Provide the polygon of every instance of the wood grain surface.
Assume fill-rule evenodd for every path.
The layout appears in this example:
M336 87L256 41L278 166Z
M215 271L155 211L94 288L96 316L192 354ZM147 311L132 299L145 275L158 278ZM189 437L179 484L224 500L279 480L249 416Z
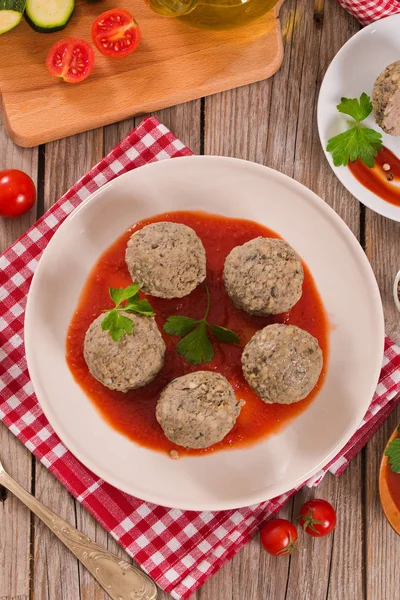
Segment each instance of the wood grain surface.
M141 28L142 40L137 51L122 60L106 58L96 51L94 72L86 81L78 85L68 85L48 73L45 66L46 57L51 45L65 37L78 37L90 41L91 22L103 11L120 6L119 0L104 0L100 3L77 0L77 6L66 30L50 34L40 34L33 31L25 21L15 29L0 38L0 91L2 98L4 123L11 138L20 146L32 146L88 130L132 116L174 105L228 89L261 80L272 75L280 66L283 54L281 33L276 11L271 11L251 27L230 31L216 32L199 30L189 26L177 19L161 17L150 10L142 0L130 0L123 6L133 12Z
M325 71L336 52L361 27L333 0L285 0L281 13L285 51L282 67L273 77L265 81L157 112L156 116L197 153L222 154L253 160L277 169L306 184L329 203L348 224L366 251L378 279L384 306L387 332L400 343L400 322L391 295L392 278L400 266L400 224L388 220L363 207L345 190L332 173L321 150L316 127L316 105L319 86ZM193 596L191 600L400 600L398 569L400 562L400 540L385 519L379 500L378 479L381 457L387 441L400 419L399 410L390 417L340 478L327 475L317 489L300 491L281 512L282 517L295 518L303 501L315 496L329 499L338 510L338 525L333 535L319 541L302 534L300 552L289 557L272 558L262 551L257 536L230 562ZM0 507L0 600L107 600L107 596L70 554L10 496ZM12 167L23 168L38 181L39 202L32 214L20 221L0 222L0 245L3 250L40 214L58 199L84 172L125 136L140 119L129 120L29 150L16 149L0 128L0 168ZM0 452L11 474L53 509L99 543L123 554L114 541L44 468L38 464L5 427L0 426ZM160 600L168 600L169 596L160 592Z

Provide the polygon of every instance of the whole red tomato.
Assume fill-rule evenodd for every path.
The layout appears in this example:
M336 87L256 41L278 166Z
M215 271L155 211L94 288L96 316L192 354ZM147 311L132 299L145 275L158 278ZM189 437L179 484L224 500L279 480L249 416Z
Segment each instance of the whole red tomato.
M291 554L295 546L298 535L296 527L289 521L284 519L274 519L267 522L261 530L261 542L265 550L271 555L278 556Z
M9 169L0 172L0 216L7 217L17 217L22 215L29 211L35 203L36 197L36 191L35 186L31 178L25 173L19 170L13 169Z
M336 525L336 512L332 505L327 501L320 499L316 499L306 502L302 507L298 519L305 532L314 537L322 537L331 533Z

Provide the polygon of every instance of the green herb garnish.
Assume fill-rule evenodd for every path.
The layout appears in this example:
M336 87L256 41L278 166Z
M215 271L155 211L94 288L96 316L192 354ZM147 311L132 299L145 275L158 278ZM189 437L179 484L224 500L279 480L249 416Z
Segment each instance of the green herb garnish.
M109 288L109 294L115 305L114 309L103 311L107 313L101 324L102 330L108 330L114 341L118 341L126 334L132 334L134 330L134 324L132 320L124 315L120 314L121 311L135 313L146 316L154 316L155 313L147 299L140 299L139 294L140 285L136 282L125 288Z
M362 126L361 122L365 120L371 113L373 109L371 99L366 93L362 93L360 99L341 98L341 103L337 106L337 110L352 117L355 120L348 123L352 126L348 130L330 139L327 145L327 151L332 153L333 162L335 166L346 166L350 160L352 162L359 159L371 168L374 166L374 160L378 152L383 147L382 142L382 135L373 129Z
M208 335L210 329L218 340L227 343L241 343L238 337L232 330L219 326L210 324L207 320L210 308L210 293L206 285L207 305L205 315L201 320L197 320L184 316L173 316L169 317L164 325L164 331L169 334L182 337L177 346L177 350L180 355L184 355L187 361L193 364L199 364L203 362L210 362L214 356L214 350Z
M391 441L386 448L385 455L389 457L389 462L391 469L394 473L400 473L400 438L398 437ZM400 434L400 425L397 430Z

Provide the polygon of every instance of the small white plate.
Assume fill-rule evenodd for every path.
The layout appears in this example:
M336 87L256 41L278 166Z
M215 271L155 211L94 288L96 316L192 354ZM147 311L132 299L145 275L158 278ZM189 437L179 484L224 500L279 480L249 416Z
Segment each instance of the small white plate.
M395 304L398 311L400 312L400 302L399 293L400 273L400 269L395 278L393 286L393 295Z
M371 24L352 37L341 49L333 59L326 73L320 89L317 114L319 134L322 146L328 161L339 180L360 202L376 212L395 221L400 221L400 207L387 202L367 189L355 178L347 167L335 167L332 160L332 155L326 152L327 143L330 138L346 130L349 118L337 111L336 106L340 103L341 97L358 98L364 92L371 96L375 80L387 65L400 59L400 15L394 15ZM385 134L377 124L371 114L364 124L379 131L383 134L383 144L400 158L400 137L396 137Z
M341 449L358 427L373 396L381 366L384 336L383 313L378 289L371 267L355 237L334 211L310 190L280 173L257 164L235 159L215 157L189 157L169 160L145 166L119 177L94 194L64 222L48 245L38 266L30 291L25 321L25 343L29 370L38 399L50 423L68 448L94 473L123 491L161 505L196 510L218 510L250 505L288 491L313 475ZM72 377L65 360L66 332L88 273L102 252L124 231L139 220L167 210L199 210L258 221L279 233L297 250L312 271L332 326L327 375L321 391L307 410L278 433L251 447L171 460L168 456L139 446L111 428Z

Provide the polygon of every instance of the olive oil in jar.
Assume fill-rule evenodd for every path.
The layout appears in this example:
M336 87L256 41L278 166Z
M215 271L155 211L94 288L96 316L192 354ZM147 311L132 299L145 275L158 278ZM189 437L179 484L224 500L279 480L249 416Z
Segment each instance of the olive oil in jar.
M182 18L186 22L197 27L209 29L228 29L245 25L265 14L277 4L277 0L146 0L150 7L156 12L165 16L177 16Z

